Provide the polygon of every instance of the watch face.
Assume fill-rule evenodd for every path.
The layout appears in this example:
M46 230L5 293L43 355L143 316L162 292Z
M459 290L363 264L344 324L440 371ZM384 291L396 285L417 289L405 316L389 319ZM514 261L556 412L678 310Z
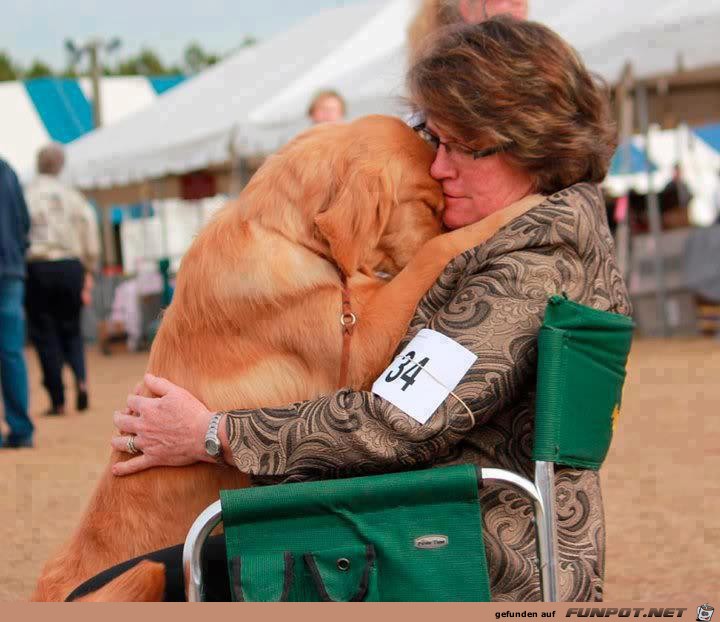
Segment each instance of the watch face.
M219 455L220 451L220 446L219 442L213 439L205 439L205 449L207 453L211 456L215 457L215 456Z

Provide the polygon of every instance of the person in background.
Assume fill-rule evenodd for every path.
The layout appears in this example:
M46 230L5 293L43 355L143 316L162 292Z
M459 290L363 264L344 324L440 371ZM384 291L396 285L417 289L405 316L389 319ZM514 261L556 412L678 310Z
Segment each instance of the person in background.
M344 121L347 107L345 100L337 91L331 90L324 90L317 93L312 99L308 109L308 116L313 124Z
M661 192L660 199L663 223L663 229L671 229L689 226L689 205L693 197L692 193L683 178L682 171L680 165L676 164L673 169L673 174L672 178Z
M30 246L27 254L28 274L26 301L30 337L38 353L43 373L43 382L50 396L51 407L47 415L61 415L65 413L65 398L62 374L64 361L70 365L76 380L76 407L79 412L88 409L88 399L84 347L81 331L81 313L83 305L90 304L94 273L99 256L99 241L98 228L94 210L82 195L57 179L64 165L64 153L60 145L51 144L39 151L37 161L38 176L26 189L26 199L31 219Z
M6 424L11 429L7 439L0 438L0 446L9 448L32 447L34 427L28 415L28 381L23 349L25 338L25 324L23 306L26 270L25 265L25 252L27 247L30 222L25 200L15 172L6 162L0 159L0 379Z
M528 18L528 0L424 0L423 4L410 25L408 32L408 45L411 59L416 57L421 47L423 40L429 35L444 27L463 22L470 24L476 24L498 15L510 15L514 18L524 20Z

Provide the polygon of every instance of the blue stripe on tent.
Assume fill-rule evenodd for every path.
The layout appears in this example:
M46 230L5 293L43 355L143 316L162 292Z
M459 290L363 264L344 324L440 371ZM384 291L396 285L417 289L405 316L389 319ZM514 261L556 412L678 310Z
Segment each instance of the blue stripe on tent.
M717 151L720 151L720 124L711 124L695 128L695 133L705 142Z
M53 140L64 144L69 143L93 128L91 107L77 81L70 79L44 78L25 81L25 87L48 133Z
M640 149L632 143L629 144L629 153L630 155L629 162L625 162L628 143L627 142L618 147L611 163L610 175L633 174L646 171L647 160L644 151ZM656 166L651 160L649 163L651 172L658 171Z
M121 223L126 220L137 220L147 218L152 218L156 215L152 204L144 203L134 203L136 204L118 205L112 206L110 213L110 219L112 224L116 225Z
M173 88L185 80L185 77L181 75L173 76L152 77L148 78L155 92L159 95Z

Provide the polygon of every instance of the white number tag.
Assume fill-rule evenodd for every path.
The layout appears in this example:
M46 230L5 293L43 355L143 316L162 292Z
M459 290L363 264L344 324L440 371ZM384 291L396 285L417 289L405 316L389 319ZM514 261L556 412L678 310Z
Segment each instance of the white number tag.
M373 384L372 392L385 399L422 424L426 422L454 389L476 360L477 356L450 338L436 331L423 328Z

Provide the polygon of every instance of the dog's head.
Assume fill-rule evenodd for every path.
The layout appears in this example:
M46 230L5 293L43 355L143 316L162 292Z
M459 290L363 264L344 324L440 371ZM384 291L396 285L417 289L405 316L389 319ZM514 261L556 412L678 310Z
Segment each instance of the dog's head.
M267 161L248 186L247 214L305 244L311 241L315 250L331 258L347 276L360 271L367 273L380 270L393 274L401 270L423 243L440 232L443 203L442 188L429 174L434 154L432 149L399 119L377 115L362 118L348 124L328 124L311 129L295 139Z

